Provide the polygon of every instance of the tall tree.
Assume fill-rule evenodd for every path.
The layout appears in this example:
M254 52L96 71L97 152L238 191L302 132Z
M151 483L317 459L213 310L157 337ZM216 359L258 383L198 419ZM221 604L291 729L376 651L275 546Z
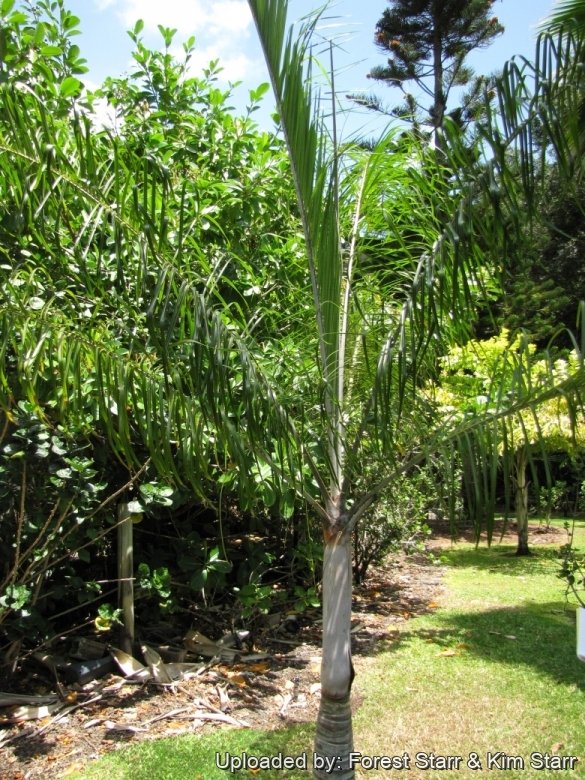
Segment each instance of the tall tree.
M583 207L585 192L585 182L576 178L568 183L551 164L543 183L537 219L531 231L520 237L520 246L510 247L517 261L506 270L503 282L501 309L503 324L512 331L524 330L539 348L545 348L554 333L573 328L579 302L585 299L585 268L580 261L585 251L585 211ZM562 334L556 345L570 349L572 345L569 338ZM530 307L525 306L528 299L531 303Z
M471 85L474 78L473 70L464 63L471 50L488 46L504 29L490 9L495 0L389 0L390 7L385 10L376 27L375 42L382 52L389 55L386 65L373 68L368 77L400 89L404 94L405 104L393 112L429 127L438 143L447 113L447 105L452 88ZM451 115L459 123L470 119L478 89L472 88L462 100L461 105L453 110ZM408 82L414 82L420 93L418 97L407 89ZM424 96L431 104L423 106Z

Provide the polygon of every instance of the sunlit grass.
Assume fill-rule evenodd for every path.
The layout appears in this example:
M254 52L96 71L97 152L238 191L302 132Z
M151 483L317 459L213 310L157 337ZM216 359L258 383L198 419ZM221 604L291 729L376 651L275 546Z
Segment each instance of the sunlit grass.
M564 599L564 585L558 578L558 546L535 545L532 557L516 558L512 544L477 548L470 544L458 544L443 552L442 559L448 567L444 578L445 592L435 613L407 623L394 650L364 662L365 674L362 679L365 701L356 719L362 753L409 754L415 778L414 759L417 753L463 757L458 771L424 769L424 778L472 778L479 773L466 765L469 757L476 753L486 771L488 754L502 751L512 758L506 772L493 765L489 777L519 777L529 780L548 777L583 778L585 770L585 668L575 656L575 608ZM541 770L531 767L532 752L580 758L573 771ZM398 772L364 772L361 776L371 778L400 778L406 773ZM585 541L582 523L576 541L579 546ZM384 718L380 718L380 701L386 702Z
M81 773L67 775L78 780L218 780L228 778L239 780L257 777L267 780L307 777L310 773L296 770L262 770L251 771L234 768L233 772L217 767L217 761L222 767L228 760L227 753L236 761L246 753L250 756L259 757L264 756L273 758L279 755L303 760L306 755L307 766L311 766L314 728L308 725L270 732L263 732L252 730L232 730L222 729L205 736L184 736L145 742L110 753L97 761L87 765Z

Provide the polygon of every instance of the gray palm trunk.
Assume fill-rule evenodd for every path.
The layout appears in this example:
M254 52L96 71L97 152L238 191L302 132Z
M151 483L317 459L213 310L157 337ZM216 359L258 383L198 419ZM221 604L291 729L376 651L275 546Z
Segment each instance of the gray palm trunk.
M528 455L527 447L523 446L516 451L514 457L514 466L516 490L515 491L515 503L517 527L518 545L516 555L521 556L530 555L528 540L528 484L527 477Z
M354 779L354 771L349 765L349 756L353 749L352 717L350 703L351 686L354 674L351 658L350 634L352 595L351 537L345 530L325 534L323 589L323 632L321 674L321 700L317 723L315 746L314 777L320 780L333 777L342 780Z

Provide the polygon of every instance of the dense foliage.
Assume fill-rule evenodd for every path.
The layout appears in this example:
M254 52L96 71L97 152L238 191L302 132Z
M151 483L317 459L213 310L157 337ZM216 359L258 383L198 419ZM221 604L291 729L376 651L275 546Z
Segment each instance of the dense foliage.
M82 606L113 589L105 583L116 576L109 531L115 524L115 503L125 496L139 502L147 517L136 533L136 553L153 572L177 567L194 600L218 587L245 586L282 558L285 572L293 558L292 537L302 542L303 533L285 521L296 511L294 494L254 451L239 448L234 459L225 440L224 408L201 410L196 387L214 380L189 345L212 329L227 353L230 373L225 395L241 393L242 382L265 367L272 378L310 406L310 377L296 371L311 348L299 299L308 283L287 157L278 138L257 129L251 116L267 85L252 91L247 116L235 117L229 109L229 92L216 87L216 63L197 78L188 72L193 42L187 42L182 62L170 56L173 32L163 29L163 51L149 51L140 40L141 23L133 31L135 70L125 79L109 79L94 96L85 92L79 79L86 68L73 41L79 21L59 3L37 3L28 10L13 10L13 3L2 3L5 41L0 119L2 161L0 218L2 266L2 465L2 621L18 619L9 636L43 637L72 595L81 610L67 620L86 619L96 612ZM270 542L229 552L217 547L220 536L269 529ZM91 106L105 100L116 117L112 127L99 127ZM234 350L232 332L246 332L247 359ZM166 548L150 543L153 533L172 536ZM233 428L246 423L231 397ZM239 559L242 564L230 584L225 579ZM221 353L209 358L221 370Z
M567 460L577 461L585 436L582 421L574 422L568 397L548 398L529 411L522 411L496 423L489 432L491 438L490 445L499 455L490 469L487 463L476 463L477 459L485 456L485 450L471 439L464 448L463 466L469 511L475 514L494 513L496 503L509 509L513 502L515 507L519 555L529 555L528 528L529 484L532 480L537 505L542 494L545 504L553 501L554 489L550 458L564 454ZM508 331L504 329L497 336L483 340L469 340L461 347L454 347L441 359L442 369L437 386L433 387L432 394L438 413L449 421L495 407L498 395L509 393L520 371L533 389L538 390L573 374L579 361L575 352L557 360L539 358L534 344L530 344L520 332L512 340ZM474 480L480 482L480 490L470 488ZM538 464L543 472L543 479L539 480Z

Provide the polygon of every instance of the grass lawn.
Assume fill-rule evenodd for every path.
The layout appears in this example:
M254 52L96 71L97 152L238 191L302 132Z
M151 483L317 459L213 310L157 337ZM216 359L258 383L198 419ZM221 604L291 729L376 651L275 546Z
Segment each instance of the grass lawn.
M534 545L535 556L516 559L513 546L495 545L490 549L460 543L443 554L445 593L434 613L405 622L398 642L385 646L378 654L357 660L358 676L353 689L362 702L355 716L355 746L365 756L409 756L410 770L358 769L358 778L409 778L413 780L474 777L575 780L585 778L585 666L575 656L575 608L564 603L563 584L557 577L556 547ZM312 725L269 733L242 731L219 731L205 738L180 738L143 743L107 756L84 769L78 780L214 780L218 778L306 778L311 772L291 769L229 772L215 768L215 752L235 754L306 756L311 767ZM578 757L574 769L546 769L547 753L553 766L563 757ZM575 545L585 550L585 522L578 522ZM458 769L444 769L440 757L461 757ZM466 766L476 755L483 769Z

